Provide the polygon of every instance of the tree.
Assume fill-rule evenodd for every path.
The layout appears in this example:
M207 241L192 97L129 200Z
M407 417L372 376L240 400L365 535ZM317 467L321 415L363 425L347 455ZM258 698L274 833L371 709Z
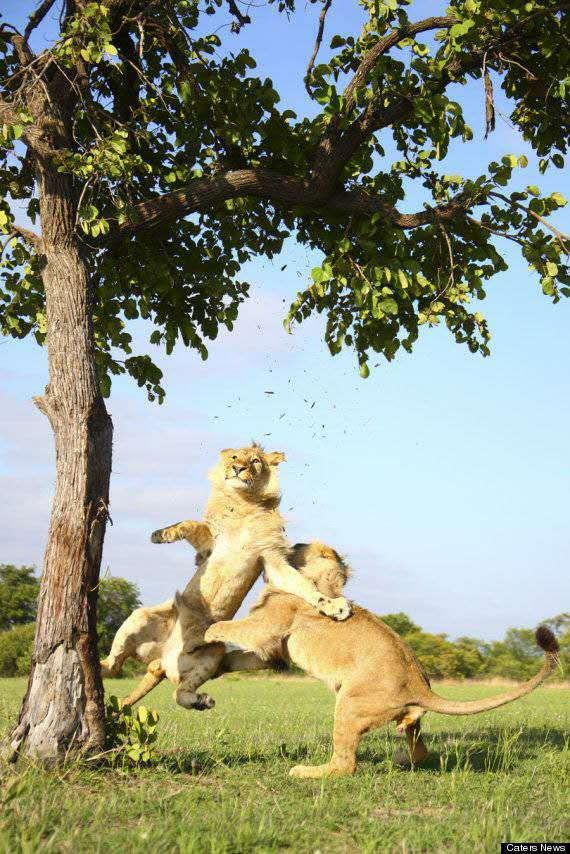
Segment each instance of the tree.
M0 565L0 613L2 620L0 627L0 676L27 675L30 671L35 627L34 623L39 582L34 575L34 568ZM141 605L139 589L135 584L121 577L104 577L99 583L97 632L99 656L103 657L109 650L116 631L129 614Z
M6 564L0 564L0 632L9 629L17 625L29 623L35 621L39 583L35 573L35 566L17 566Z
M99 653L101 657L108 653L117 630L130 613L141 605L140 592L137 586L126 579L118 577L107 577L101 579L99 583L98 602L98 614L97 629L99 645Z
M10 677L29 674L30 669L35 629L34 623L18 624L5 631L0 631L0 677Z
M248 288L238 277L241 265L254 254L276 255L289 233L325 257L290 309L288 323L300 322L314 310L326 313L326 339L332 354L346 346L354 348L364 377L371 351L391 360L400 347L410 351L421 329L444 321L457 341L486 356L490 337L483 315L470 310L469 299L485 297L484 282L507 266L494 241L513 241L539 276L544 293L555 302L570 293L564 239L545 217L565 203L559 192L543 198L538 187L509 190L513 169L525 166L525 158L507 154L476 179L446 173L441 167L452 141L472 138L460 105L448 94L455 83L484 86L488 131L494 126L493 81L512 99L511 120L539 156L541 169L564 166L568 124L563 104L567 83L566 4L525 0L454 0L445 13L417 21L407 16L407 0L358 0L367 18L362 31L347 38L334 35L326 61L315 65L332 0L322 2L314 52L304 76L307 91L319 109L311 119L281 108L272 82L254 74L255 62L247 49L222 46L217 30L230 14L233 31L246 38L249 19L234 0L128 0L61 0L60 30L45 48L48 16L57 0L41 0L21 33L7 22L0 25L0 127L5 147L0 164L0 227L5 230L0 317L3 331L19 338L31 334L48 349L49 385L35 402L51 423L56 447L56 485L42 579L32 673L11 743L50 760L75 748L100 750L104 742L103 693L96 650L97 586L109 501L112 425L104 403L113 375L127 371L154 398L162 399L161 374L148 355L133 353L127 322L141 315L155 326L149 340L170 352L178 337L207 357L205 339L214 339L221 324L231 329ZM32 221L40 216L41 234L14 220L12 200L20 200ZM415 213L399 209L411 181L425 200ZM401 157L392 166L384 153L386 140L396 145ZM277 12L294 13L294 0L272 0Z
M404 637L413 632L421 631L421 628L417 625L403 612L383 615L379 618L384 622L398 634L403 637Z

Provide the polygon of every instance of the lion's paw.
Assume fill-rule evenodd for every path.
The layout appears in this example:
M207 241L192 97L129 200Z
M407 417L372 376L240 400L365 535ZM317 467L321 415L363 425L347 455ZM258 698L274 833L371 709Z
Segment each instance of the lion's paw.
M201 693L196 695L197 697L196 701L193 702L190 707L196 710L202 711L211 709L215 707L215 701L212 697L205 693Z
M345 597L330 598L326 597L323 597L319 600L318 609L320 613L337 621L344 621L351 615L352 611L351 605Z
M298 765L291 768L289 772L289 776L298 778L311 779L318 779L331 776L341 776L353 772L349 769L328 763L322 765L310 766Z

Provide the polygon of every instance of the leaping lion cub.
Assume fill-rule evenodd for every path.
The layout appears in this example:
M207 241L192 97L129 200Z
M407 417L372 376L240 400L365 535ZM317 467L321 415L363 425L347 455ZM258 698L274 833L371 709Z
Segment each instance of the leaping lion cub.
M188 520L154 532L151 538L153 543L168 543L185 538L196 549L198 569L184 590L185 613L182 621L174 599L152 608L141 608L134 611L118 630L108 657L102 664L103 676L118 675L125 659L133 657L148 664L147 673L138 687L122 704L129 705L142 697L166 676L176 686L175 699L181 706L198 709L211 708L215 703L207 694L196 694L197 688L218 672L225 653L223 644L205 645L204 632L214 621L232 618L263 568L273 586L302 599L313 609L338 620L345 620L350 614L350 606L343 596L330 596L320 593L310 579L295 571L287 561L288 546L283 532L284 522L279 510L278 466L285 458L282 452L265 453L256 443L247 448L221 450L219 461L209 474L212 487L203 522Z
M545 660L539 672L527 682L500 695L476 701L453 701L442 698L431 691L428 678L407 644L381 620L366 610L355 606L352 618L344 623L334 623L321 617L300 600L268 585L262 590L261 597L245 619L217 622L206 631L205 640L233 643L267 661L283 660L292 662L310 674L324 681L337 695L333 735L333 755L328 763L315 766L294 766L290 772L291 776L314 778L335 774L352 774L356 768L356 751L363 733L392 721L398 722L398 729L406 734L412 762L420 762L428 755L420 733L420 719L426 710L453 715L473 714L496 708L529 693L556 667L558 645L551 631L542 625L536 632L537 643L545 651ZM304 575L309 575L328 596L339 596L347 576L346 567L333 550L318 543L294 546L292 561Z

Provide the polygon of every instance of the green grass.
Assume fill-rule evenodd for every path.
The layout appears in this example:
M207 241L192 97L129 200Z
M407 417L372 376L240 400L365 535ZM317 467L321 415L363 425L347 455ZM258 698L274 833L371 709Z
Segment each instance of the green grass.
M184 711L174 704L169 686L163 684L147 699L160 713L160 766L132 772L71 766L61 771L47 772L23 762L1 770L0 798L17 779L16 796L0 809L0 851L127 852L257 852L289 850L293 852L459 851L498 852L500 841L562 840L568 837L568 690L544 688L510 706L479 716L455 718L429 714L424 719L424 733L433 755L422 770L402 771L392 766L391 757L398 744L393 727L367 735L361 745L356 776L315 782L289 779L288 768L297 762L322 763L329 754L334 699L321 685L309 680L248 679L231 676L213 683L209 689L218 702L216 710L201 713ZM5 731L16 713L25 684L23 679L0 679L0 731ZM469 684L439 687L439 692L453 698L475 698L499 691L496 687ZM133 684L129 679L106 684L108 692L123 695Z

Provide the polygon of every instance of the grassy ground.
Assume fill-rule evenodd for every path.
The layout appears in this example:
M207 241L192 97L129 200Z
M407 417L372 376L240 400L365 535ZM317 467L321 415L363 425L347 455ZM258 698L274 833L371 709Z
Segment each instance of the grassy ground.
M328 758L334 698L319 684L309 680L248 679L231 676L209 686L218 703L216 710L201 713L184 711L174 705L167 685L157 688L147 704L160 711L160 766L130 773L73 766L61 772L46 772L22 763L13 768L1 768L0 851L129 852L257 852L290 850L294 852L453 851L498 852L500 841L568 840L568 691L544 688L508 707L476 717L451 718L432 714L424 717L424 730L433 754L424 769L404 772L392 766L391 757L398 744L392 728L369 734L361 745L356 777L304 782L287 777L288 767L299 762L319 763ZM0 679L0 732L4 731L15 714L24 688L24 679ZM501 691L496 687L466 684L459 686L439 686L439 692L449 697L470 699ZM122 696L132 685L131 681L109 682L106 690ZM17 795L5 802L8 791Z

